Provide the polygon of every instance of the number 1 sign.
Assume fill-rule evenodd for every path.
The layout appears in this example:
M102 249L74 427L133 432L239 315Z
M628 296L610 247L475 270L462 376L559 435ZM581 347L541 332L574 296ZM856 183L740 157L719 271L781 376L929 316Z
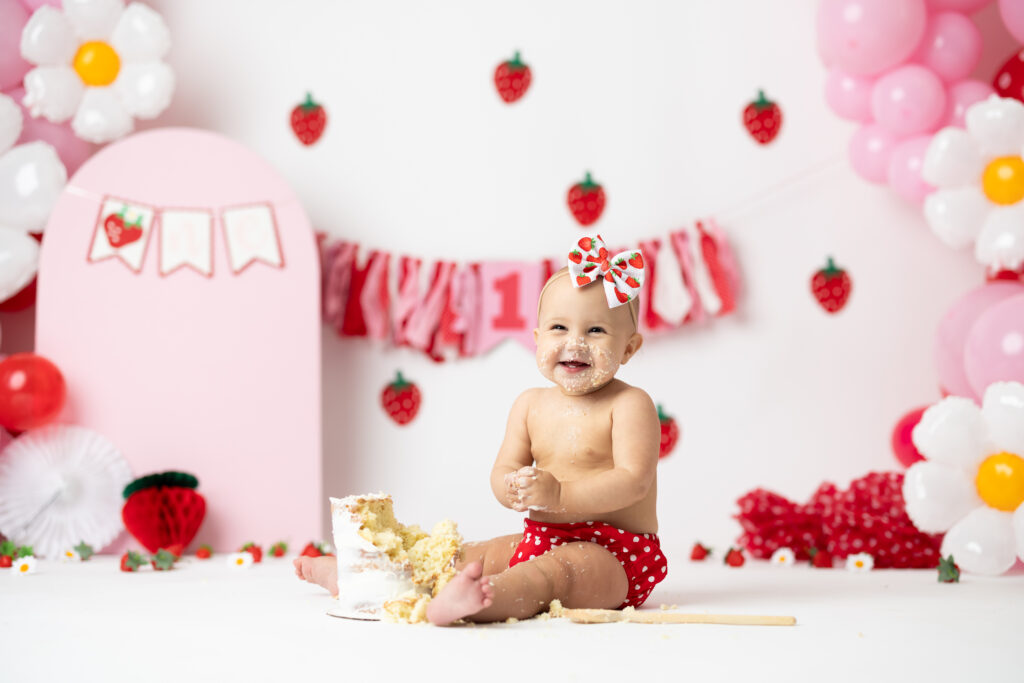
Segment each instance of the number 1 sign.
M480 265L481 291L481 310L483 314L480 327L479 345L474 353L485 353L507 338L515 339L532 351L534 347L533 331L536 326L536 306L541 287L542 271L539 263L485 262Z

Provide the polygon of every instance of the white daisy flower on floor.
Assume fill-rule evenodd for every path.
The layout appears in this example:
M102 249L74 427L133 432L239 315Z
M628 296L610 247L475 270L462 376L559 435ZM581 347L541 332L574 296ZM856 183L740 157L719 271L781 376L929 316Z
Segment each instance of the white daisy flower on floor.
M856 553L848 556L846 560L846 568L851 571L860 572L867 572L872 570L874 566L874 561L873 556L868 553Z
M149 119L159 115L168 105L174 89L174 72L162 60L170 49L170 33L162 17L147 6L135 1L126 7L123 0L64 0L62 10L46 5L36 10L22 32L21 55L36 66L23 77L26 93L23 102L33 116L41 116L58 123L73 118L71 126L76 135L87 141L102 143L121 137L133 130L133 118Z
M69 562L80 562L81 558L80 554L74 549L69 549L64 551L62 555L62 561Z
M953 555L962 570L980 574L1000 574L1012 567L1017 557L1024 559L1024 385L1016 382L997 382L987 387L981 408L967 398L950 396L927 409L912 434L913 443L925 458L909 467L904 478L903 491L908 516L917 528L926 533L945 533L941 548L942 557Z
M237 568L247 568L253 565L254 559L253 555L248 551L243 551L239 552L233 553L228 556L228 564Z
M14 561L12 569L17 576L25 575L35 573L37 564L36 558L32 555L28 555L19 558Z
M927 149L922 167L922 177L937 189L925 198L924 213L931 230L947 245L957 249L974 245L976 259L994 271L1018 269L1024 262L1024 104L1017 100L993 95L988 99L971 106L965 114L966 129L947 127L936 133Z
M782 547L774 551L770 559L771 564L774 566L782 566L791 567L795 565L795 554L793 550L787 547Z

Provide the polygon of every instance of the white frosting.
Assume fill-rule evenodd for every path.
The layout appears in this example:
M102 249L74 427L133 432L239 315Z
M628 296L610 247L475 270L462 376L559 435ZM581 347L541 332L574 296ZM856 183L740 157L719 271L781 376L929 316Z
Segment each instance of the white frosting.
M359 535L362 522L354 513L362 501L388 499L388 495L379 493L346 497L341 499L331 498L333 540L336 551L338 574L338 588L337 605L329 611L332 615L360 619L381 619L383 602L395 599L414 588L411 565L397 563L389 558L387 554Z

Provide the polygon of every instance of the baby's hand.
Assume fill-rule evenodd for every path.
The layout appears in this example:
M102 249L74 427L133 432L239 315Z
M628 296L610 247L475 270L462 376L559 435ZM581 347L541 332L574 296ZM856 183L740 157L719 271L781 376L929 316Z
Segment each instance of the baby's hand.
M524 467L514 474L518 488L518 497L521 507L512 509L524 510L528 509L544 511L557 511L560 506L561 484L554 476L547 471L532 467Z
M520 498L520 490L518 482L519 472L510 472L504 476L504 480L506 495L506 499L510 508L520 512L526 509Z

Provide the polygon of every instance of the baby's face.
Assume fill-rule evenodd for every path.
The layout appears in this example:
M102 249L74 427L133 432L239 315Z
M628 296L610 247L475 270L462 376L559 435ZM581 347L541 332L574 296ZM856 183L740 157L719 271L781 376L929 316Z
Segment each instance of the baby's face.
M545 292L540 306L538 326L534 333L537 344L537 363L542 375L557 384L566 395L583 395L597 390L612 380L620 365L625 363L641 345L642 337L636 332L626 304L610 309L606 301L603 284L599 281L578 289L573 287L569 276L562 276L552 282Z

